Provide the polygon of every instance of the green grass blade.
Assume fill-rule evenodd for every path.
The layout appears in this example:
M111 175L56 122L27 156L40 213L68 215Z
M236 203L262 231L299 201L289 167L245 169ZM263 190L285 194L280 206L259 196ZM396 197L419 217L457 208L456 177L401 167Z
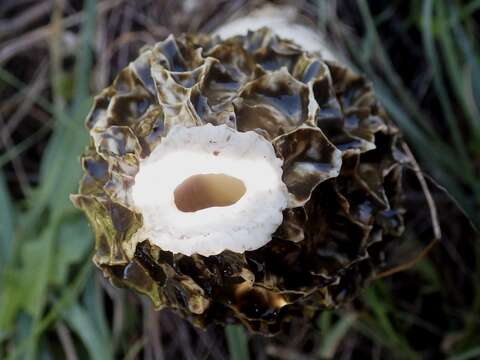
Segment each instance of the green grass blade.
M333 313L332 311L324 310L320 315L317 322L319 328L322 335L327 333L330 329L332 324L332 319Z
M95 20L95 1L88 1L85 21L82 28L82 41L76 61L76 67L81 70L77 78L83 85L78 84L74 106L70 110L55 114L55 128L43 157L40 172L40 186L27 200L29 208L23 216L19 236L18 247L14 253L22 256L21 288L30 289L23 299L23 308L31 317L26 334L26 338L21 340L21 344L11 357L33 359L38 353L38 345L42 338L46 323L54 321L59 314L59 309L54 306L56 313L49 312L46 318L41 319L45 309L53 294L49 290L50 285L66 282L67 267L79 261L85 251L77 253L75 246L68 246L67 242L59 243L64 236L71 237L68 232L69 221L65 221L74 208L69 201L68 195L77 188L81 170L78 162L78 158L86 143L87 134L83 128L83 120L89 108L88 82L91 65L91 55L87 49L91 41L93 25ZM71 322L90 351L98 350L97 336L90 337L78 327L89 324L88 318L84 317L82 312L75 311L72 315ZM86 247L91 244L89 232L84 229L78 231L78 225L70 224L79 241ZM63 256L62 261L52 265L52 256ZM61 296L69 299L73 290L66 288L70 291ZM52 276L59 269L64 275ZM102 351L98 356L102 356L109 353ZM39 239L37 233L41 234Z
M47 126L43 126L28 137L15 145L7 149L7 151L0 156L0 168L7 164L13 159L19 156L25 151L29 149L40 141L51 129Z
M92 264L88 261L84 261L84 263L71 283L63 291L60 298L54 304L47 314L39 321L35 325L32 332L30 330L31 336L39 337L62 313L67 308L72 305L77 298L84 287L86 280L90 274L92 269ZM8 360L21 359L25 359L25 352L28 351L29 343L29 337L23 341L19 342L15 350L10 353L6 358ZM21 288L17 286L16 289ZM1 314L1 308L0 310L0 316Z
M50 283L56 286L63 287L67 284L69 272L72 266L79 264L84 260L92 247L93 241L90 229L83 217L76 213L75 216L66 216L59 227L55 250L55 261L51 269L50 276Z
M50 218L54 221L66 211L73 209L69 201L68 197L71 192L75 191L81 174L78 158L86 143L87 133L82 129L80 129L82 121L88 110L90 102L86 102L78 112L72 115L71 123L67 126L57 122L55 131L50 140L42 160L40 172L40 186L28 201L31 206L28 211L24 216L21 226L21 238L27 237L35 232L41 218L40 215L48 208L54 211Z
M470 87L471 89L471 93L470 100L472 107L475 107L476 111L477 118L477 122L480 117L480 64L476 62L476 65L472 67L471 73L471 77L466 77L470 79L471 79Z
M0 169L0 294L1 292L1 275L3 274L3 270L8 260L10 259L13 247L14 225L14 207L10 197L9 191L2 171Z
M472 1L461 8L461 17L462 19L468 17L469 17L480 8L480 0L474 0Z
M388 338L382 330L378 325L377 321L368 315L362 315L361 319L354 324L355 329L361 334L372 341L374 343L382 346L389 349L395 349Z
M129 349L124 358L124 360L133 360L138 359L141 357L139 355L142 349L144 348L146 341L143 337L133 343L129 348Z
M441 47L443 59L445 59L445 64L448 76L453 89L453 93L462 109L465 117L469 124L473 134L480 134L480 121L474 118L474 114L467 101L466 93L464 93L465 87L463 81L465 77L463 74L465 61L459 57L460 51L454 46L454 37L456 34L456 43L464 44L463 47L470 48L469 40L465 37L461 37L463 33L454 34L451 27L458 27L458 15L455 11L455 8L450 6L446 9L443 1L439 1L439 17L441 25L438 32L438 36ZM470 51L466 51L465 55L467 59L466 63L474 65L475 61ZM447 16L447 12L452 15L448 16L453 21L448 21Z
M475 178L470 160L466 152L466 142L457 138L457 142L463 150L463 155L459 157L457 147L453 148L449 143L430 127L430 119L420 110L418 102L414 99L394 69L392 64L376 30L376 25L370 12L368 4L365 0L359 0L357 4L366 30L366 34L360 45L367 55L360 55L358 49L360 42L353 37L345 37L345 43L361 71L365 73L374 85L376 93L380 101L392 118L404 132L407 138L412 144L416 154L429 166L429 170L434 172L434 176L445 185L450 192L454 193L455 197L472 218L480 221L473 210L473 204L470 189L474 191L476 199L480 199L480 184ZM457 119L450 117L450 125L457 127ZM442 179L454 180L446 184ZM374 68L373 63L377 64L379 68ZM477 147L480 147L480 143L476 143Z
M358 318L354 313L349 313L343 317L333 325L329 331L325 334L321 342L319 349L318 354L321 359L326 358L330 359L334 356L340 342L345 336Z
M76 304L65 312L63 318L66 323L72 328L82 341L87 349L91 359L98 360L106 360L113 359L113 355L111 350L111 346L108 340L104 337L96 326L91 316L84 308L77 304Z
M24 294L24 298L22 299L23 309L33 318L32 329L29 333L26 359L34 359L38 349L38 341L39 339L33 331L33 327L40 319L47 302L47 295L49 275L53 257L54 241L56 230L56 226L48 226L41 234L39 238L28 242L22 246L21 250L22 264L23 264L22 271L21 286L25 289L29 289Z
M25 92L29 85L25 83L6 70L0 66L0 80L13 87L17 90L21 92ZM35 99L35 102L37 105L48 113L53 114L54 112L54 106L45 98L40 96Z
M327 24L328 24L329 18L329 10L330 4L328 4L328 1L322 0L317 0L316 3L317 13L318 21L317 19L317 24L322 33L325 33Z
M96 276L91 276L87 284L86 285L83 298L85 303L86 310L93 316L93 320L102 338L107 339L108 343L113 347L114 346L112 338L111 330L108 323L108 316L106 312L105 304L104 299L104 293L101 288L98 281Z
M428 121L425 121L426 118L419 108L417 103L413 97L406 88L401 78L395 70L383 45L377 32L375 23L366 0L359 0L358 5L362 19L366 28L367 35L363 42L372 43L371 47L375 49L375 53L380 61L386 84L394 91L398 101L412 117L410 121L410 126L422 129L423 132L432 138L438 137ZM371 68L370 62L373 58L367 58L364 56L360 56L363 68L370 68L368 75L370 76L376 73ZM358 53L358 43L347 39L350 43L350 49L353 54Z
M2 281L0 295L0 334L6 337L14 328L19 309L21 305L18 300L23 298L25 290L20 286L21 282L21 274L10 267L6 267L2 273Z
M91 69L93 61L93 56L91 50L94 36L96 12L96 0L85 0L85 15L81 37L81 45L77 54L77 58L75 70L75 80L74 95L75 99L74 104L74 109L80 107L84 101L85 98L89 98L89 85Z
M407 342L396 329L390 319L389 314L391 306L389 296L384 296L389 293L385 290L381 291L381 295L377 293L378 290L382 290L382 283L377 281L377 283L364 291L364 298L365 304L370 308L374 316L373 320L374 320L373 324L384 336L390 348L398 352L398 357L400 358L419 359L418 355L412 350Z
M230 357L230 360L249 360L248 339L244 327L241 325L227 325L225 330Z
M394 329L388 317L384 304L380 300L377 295L373 287L371 287L365 291L365 298L366 302L375 315L381 327L391 342L395 343L399 343L400 339L398 335Z
M475 347L464 352L448 358L448 360L465 360L476 359L480 358L480 347Z
M439 61L439 57L435 47L434 36L433 32L434 28L433 19L433 13L434 9L432 0L425 0L422 12L422 32L423 42L428 62L432 71L433 79L433 84L440 101L440 104L444 113L453 143L459 155L459 162L461 165L463 171L471 172L470 163L466 148L453 111L452 105L449 98L443 78Z
M90 49L95 24L96 0L88 0L85 5L85 16L82 28L81 44L76 58L74 102L73 107L69 113L56 114L56 123L54 132L43 157L40 172L40 181L41 187L32 199L30 199L31 208L24 218L22 235L29 232L38 220L40 215L45 209L50 207L59 216L67 209L72 207L67 196L76 189L81 172L78 162L79 156L87 142L87 134L83 127L83 121L90 107L89 89L88 85L92 63L92 55ZM62 106L55 106L56 109Z

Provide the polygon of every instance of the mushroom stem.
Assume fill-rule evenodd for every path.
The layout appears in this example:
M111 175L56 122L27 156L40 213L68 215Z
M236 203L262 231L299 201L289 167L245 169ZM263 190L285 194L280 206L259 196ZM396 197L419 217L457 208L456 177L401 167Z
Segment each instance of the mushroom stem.
M174 201L177 208L183 212L193 212L212 207L224 207L232 205L242 198L246 191L245 184L240 179L223 174L199 174L191 176L178 185L174 191Z

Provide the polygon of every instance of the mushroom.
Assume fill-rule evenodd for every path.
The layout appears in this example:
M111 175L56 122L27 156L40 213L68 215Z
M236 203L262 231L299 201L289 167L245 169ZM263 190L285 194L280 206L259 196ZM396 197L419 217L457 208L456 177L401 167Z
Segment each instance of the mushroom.
M384 259L386 244L397 242L403 230L401 194L401 135L377 102L371 84L348 68L276 35L269 29L264 28L221 40L218 36L196 35L172 36L142 51L95 100L86 122L91 141L82 158L84 173L78 194L72 196L73 203L84 211L96 236L94 262L115 285L129 287L148 296L156 309L171 308L198 326L237 319L254 331L270 334L279 330L281 325L293 317L312 318L319 310L337 306L352 298L374 275Z

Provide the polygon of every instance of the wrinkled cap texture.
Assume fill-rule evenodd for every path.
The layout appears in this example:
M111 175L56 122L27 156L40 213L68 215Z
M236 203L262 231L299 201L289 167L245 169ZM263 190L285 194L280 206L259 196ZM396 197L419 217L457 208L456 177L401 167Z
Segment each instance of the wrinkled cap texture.
M85 212L96 237L94 262L115 285L130 288L148 296L156 309L171 308L200 327L215 322L224 323L235 318L253 331L269 334L276 332L293 317L310 319L323 309L336 307L353 297L383 265L387 246L397 241L403 230L401 199L402 150L400 134L377 102L369 82L342 65L322 59L321 54L307 53L290 41L279 38L266 29L223 40L205 35L172 37L143 49L139 57L122 70L112 84L97 96L85 123L92 139L82 157L84 173L78 194L72 196L73 203ZM140 166L176 127L198 127L207 125L226 126L238 132L254 132L270 143L283 163L282 180L288 191L288 202L283 212L283 221L275 230L266 244L254 250L239 252L228 250L209 256L175 253L157 246L150 238L138 236L145 220L134 204L131 191ZM238 227L247 226L248 219L238 218Z

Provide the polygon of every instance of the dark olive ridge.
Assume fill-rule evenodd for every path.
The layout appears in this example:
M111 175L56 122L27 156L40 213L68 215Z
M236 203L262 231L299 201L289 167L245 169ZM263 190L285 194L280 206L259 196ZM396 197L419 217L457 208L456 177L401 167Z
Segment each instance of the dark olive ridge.
M96 237L94 262L115 285L128 287L148 296L156 309L170 307L199 326L236 319L253 331L271 333L279 330L281 325L293 317L311 318L322 309L335 307L352 298L379 269L384 259L386 244L397 241L403 230L401 195L402 155L400 134L377 102L369 82L341 64L323 61L319 54L307 53L290 41L279 38L266 29L223 40L216 37L187 35L169 38L142 51L139 57L120 73L113 84L98 95L86 122L92 141L83 156L84 175L78 194L72 196L73 203L86 213ZM141 160L148 157L174 125L198 126L207 124L226 125L239 131L255 131L271 143L283 163L283 181L288 189L290 202L283 214L283 222L266 245L256 250L238 253L227 250L215 256L173 254L154 245L146 237L132 243L132 238L142 226L142 216L132 205L130 191ZM213 206L228 206L238 201L246 191L242 181L222 174L208 174L187 179L175 190L175 203L180 211L193 212ZM221 187L229 190L220 195L210 191L212 187Z

